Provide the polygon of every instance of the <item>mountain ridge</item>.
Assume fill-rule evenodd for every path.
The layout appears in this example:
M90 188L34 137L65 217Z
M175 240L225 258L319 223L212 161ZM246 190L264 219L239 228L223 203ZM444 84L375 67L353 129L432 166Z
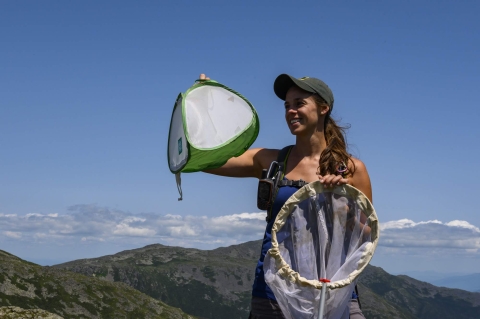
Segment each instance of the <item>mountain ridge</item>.
M231 319L247 318L248 314L254 270L260 251L261 241L253 241L245 243L209 250L202 250L178 247L173 247L156 244L107 256L81 261L73 261L53 266L92 276L104 275L105 280L122 281L150 296L161 300L199 318L222 319L227 317ZM366 317L372 319L418 318L423 319L436 317L449 318L480 318L480 294L456 289L442 288L404 276L393 276L376 266L368 266L360 276L359 282L360 298Z
M123 283L109 281L98 278L87 277L81 274L46 266L40 266L17 257L7 252L0 250L0 307L16 306L27 309L41 309L68 318L129 318L134 319L141 318L164 319L195 319L180 310L167 305L144 294Z
M262 241L252 241L236 245L207 250L153 244L141 248L122 251L115 254L89 259L80 259L53 266L40 266L0 250L0 306L19 306L23 308L39 308L67 318L104 318L221 319L239 319L248 317L254 271ZM393 276L379 267L369 265L360 275L358 286L363 312L368 319L401 319L454 318L459 319L480 318L480 294L457 289L439 287L403 275Z

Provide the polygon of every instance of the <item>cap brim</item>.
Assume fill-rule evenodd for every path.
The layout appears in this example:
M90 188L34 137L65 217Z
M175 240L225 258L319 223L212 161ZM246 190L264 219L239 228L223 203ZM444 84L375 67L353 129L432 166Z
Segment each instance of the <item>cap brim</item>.
M274 91L277 96L282 100L285 100L288 90L294 85L308 92L315 93L315 91L310 87L306 84L299 80L293 77L286 74L280 74L276 79L274 83Z

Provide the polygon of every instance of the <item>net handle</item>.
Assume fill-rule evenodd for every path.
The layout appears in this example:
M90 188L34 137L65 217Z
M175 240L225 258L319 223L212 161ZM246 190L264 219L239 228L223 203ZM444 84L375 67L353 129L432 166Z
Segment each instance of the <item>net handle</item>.
M318 319L323 319L324 315L324 308L326 296L326 292L328 288L327 283L329 283L331 281L325 278L320 278L319 281L322 282L321 294L320 301L319 311L318 315Z

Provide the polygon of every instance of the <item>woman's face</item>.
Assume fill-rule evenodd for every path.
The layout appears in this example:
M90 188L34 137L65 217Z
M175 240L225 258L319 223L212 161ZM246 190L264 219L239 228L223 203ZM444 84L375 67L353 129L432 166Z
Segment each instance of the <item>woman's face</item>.
M287 124L292 134L295 135L311 134L316 130L319 123L319 119L324 119L324 115L322 113L322 108L317 106L311 93L303 90L296 86L292 86L287 92L285 102L285 116ZM323 121L320 126L323 128Z

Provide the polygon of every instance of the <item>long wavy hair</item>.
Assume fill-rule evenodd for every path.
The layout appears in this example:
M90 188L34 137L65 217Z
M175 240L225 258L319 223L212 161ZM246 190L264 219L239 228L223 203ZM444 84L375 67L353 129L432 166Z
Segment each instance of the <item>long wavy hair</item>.
M331 116L331 107L325 118L324 127L324 133L327 145L321 154L317 171L317 173L323 176L328 174L343 175L344 177L353 175L355 171L355 165L352 159L352 155L347 150L347 143L346 132L350 127L350 125L342 126L338 125L335 120ZM314 100L318 107L325 105L328 105L325 100L315 93L313 96Z

